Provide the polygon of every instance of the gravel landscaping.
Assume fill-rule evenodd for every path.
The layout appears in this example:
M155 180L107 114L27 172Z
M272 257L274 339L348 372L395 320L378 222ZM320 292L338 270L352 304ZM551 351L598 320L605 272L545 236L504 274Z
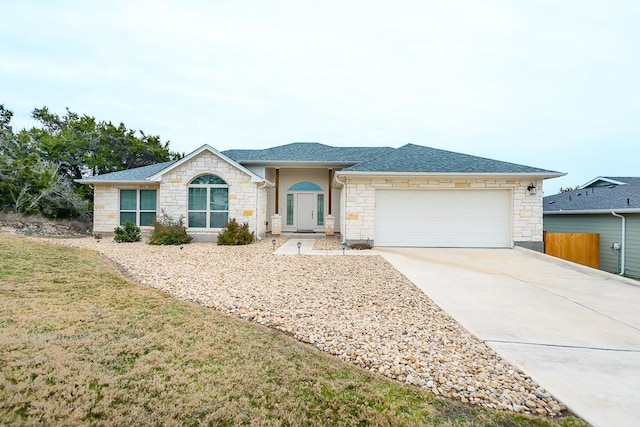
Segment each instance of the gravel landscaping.
M555 416L566 411L566 407L555 400L528 377L503 360L493 351L463 328L380 256L274 256L271 238L249 246L233 247L202 243L194 243L182 246L153 246L143 243L115 243L111 239L73 238L74 239L50 239L54 243L94 250L116 263L127 276L144 285L153 287L175 296L280 330L339 358L394 379L429 389L436 394L488 407L525 413ZM324 239L318 243L319 248L333 249L338 239ZM286 240L279 238L276 244L280 245Z

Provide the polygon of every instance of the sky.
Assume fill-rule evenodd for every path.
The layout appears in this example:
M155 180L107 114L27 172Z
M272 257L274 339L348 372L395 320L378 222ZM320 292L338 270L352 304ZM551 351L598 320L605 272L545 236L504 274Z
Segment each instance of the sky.
M37 126L30 112L44 106L63 116L66 109L163 138L174 152L188 153L207 143L221 151L232 148L257 149L303 141L338 146L400 146L411 143L563 172L568 175L545 181L544 195L556 194L559 188L583 184L598 176L640 176L640 0L515 0L275 1L70 1L0 0L0 103L14 112L13 130Z

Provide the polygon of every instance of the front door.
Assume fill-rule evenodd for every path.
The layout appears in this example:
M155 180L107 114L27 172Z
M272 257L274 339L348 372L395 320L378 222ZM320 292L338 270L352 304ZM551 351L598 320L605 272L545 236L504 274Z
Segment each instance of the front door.
M297 193L297 231L313 231L316 224L316 219L315 204L316 194L312 193Z

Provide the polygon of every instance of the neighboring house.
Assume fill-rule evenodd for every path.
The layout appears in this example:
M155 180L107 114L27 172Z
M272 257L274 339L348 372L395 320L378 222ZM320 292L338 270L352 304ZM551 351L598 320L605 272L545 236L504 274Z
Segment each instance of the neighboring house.
M331 235L338 231L348 243L368 241L377 246L458 247L512 247L516 245L542 250L542 184L544 179L564 175L552 171L410 144L398 148L382 147L333 147L315 143L294 143L267 149L218 151L206 144L178 161L96 176L78 181L94 186L94 232L109 232L128 219L144 228L152 226L155 217L163 212L175 218L184 217L190 234L202 240L215 235L231 217L247 223L259 239L269 232L275 235L290 232L316 232Z
M610 272L640 276L640 177L597 177L575 190L545 197L543 201L544 223L544 231L558 233L596 233L600 234L599 259L600 269Z

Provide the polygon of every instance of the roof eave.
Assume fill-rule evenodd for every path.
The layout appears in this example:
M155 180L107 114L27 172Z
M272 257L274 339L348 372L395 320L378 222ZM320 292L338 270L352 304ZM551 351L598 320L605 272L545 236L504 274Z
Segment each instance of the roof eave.
M236 160L236 162L242 165L261 165L274 167L281 166L292 167L311 166L320 167L324 166L339 167L346 167L355 165L360 162L350 161L347 162L343 161L279 161L271 160L267 161L259 160Z
M457 172L391 172L357 171L352 171L347 170L337 172L337 174L343 175L366 176L370 175L377 176L437 176L460 177L500 177L523 178L538 178L547 179L560 177L566 175L566 173L554 172L519 173L489 173L475 172L471 173Z
M73 181L82 184L87 184L91 185L100 184L156 184L156 182L152 182L148 180L102 180L80 179L76 179Z
M546 211L543 211L543 215L559 215L582 214L610 214L613 212L620 214L627 214L640 213L640 208L626 208L622 209L594 209L572 210Z

